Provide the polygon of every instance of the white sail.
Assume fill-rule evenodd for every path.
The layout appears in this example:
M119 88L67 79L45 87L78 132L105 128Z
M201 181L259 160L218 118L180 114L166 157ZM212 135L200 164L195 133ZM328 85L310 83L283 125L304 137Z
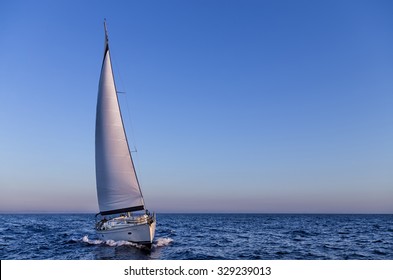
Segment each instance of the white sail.
M103 215L124 212L142 210L144 209L144 202L132 160L124 128L121 114L113 75L107 36L106 36L105 49L100 78L98 92L96 123L95 140L96 176L97 193L100 212Z

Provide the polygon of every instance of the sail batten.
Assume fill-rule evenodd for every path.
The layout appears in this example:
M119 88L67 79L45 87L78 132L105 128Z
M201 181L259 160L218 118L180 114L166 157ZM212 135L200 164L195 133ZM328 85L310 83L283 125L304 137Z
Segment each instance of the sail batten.
M144 203L143 198L131 156L125 132L118 100L112 68L107 35L106 32L105 44L105 48L101 71L98 91L95 140L96 172L96 180L98 201L100 213L105 214L112 214L130 211L144 210Z

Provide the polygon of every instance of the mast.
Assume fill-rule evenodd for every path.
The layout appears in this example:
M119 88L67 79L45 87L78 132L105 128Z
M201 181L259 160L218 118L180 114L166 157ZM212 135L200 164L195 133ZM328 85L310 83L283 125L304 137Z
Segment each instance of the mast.
M104 23L105 37L107 43L108 41L108 34L106 22L106 18L104 18Z

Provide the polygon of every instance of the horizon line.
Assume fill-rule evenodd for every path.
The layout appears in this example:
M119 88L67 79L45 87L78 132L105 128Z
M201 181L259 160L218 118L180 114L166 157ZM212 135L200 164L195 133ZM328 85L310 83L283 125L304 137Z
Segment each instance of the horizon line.
M393 215L393 213L383 212L377 212L373 213L367 212L226 212L228 211L222 212L177 212L166 211L162 212L154 212L157 214L230 214L243 214L248 215L246 214L271 215ZM7 214L21 214L19 215L28 214L50 214L54 215L57 214L61 215L70 214L89 214L94 215L98 213L94 212L88 212L80 211L82 212L74 211L16 211L0 211L0 215Z

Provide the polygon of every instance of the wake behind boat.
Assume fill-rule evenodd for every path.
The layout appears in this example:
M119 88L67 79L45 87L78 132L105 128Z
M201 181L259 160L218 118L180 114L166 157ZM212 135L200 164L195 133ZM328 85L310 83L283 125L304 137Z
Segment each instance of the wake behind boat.
M105 31L105 48L99 83L97 105L96 119L95 142L96 180L98 202L100 211L96 216L96 231L100 239L117 241L124 240L145 245L150 247L154 238L156 222L156 218L154 214L150 214L145 207L144 200L131 155L125 131L120 108L113 74L108 41L108 34L105 21L104 23Z

